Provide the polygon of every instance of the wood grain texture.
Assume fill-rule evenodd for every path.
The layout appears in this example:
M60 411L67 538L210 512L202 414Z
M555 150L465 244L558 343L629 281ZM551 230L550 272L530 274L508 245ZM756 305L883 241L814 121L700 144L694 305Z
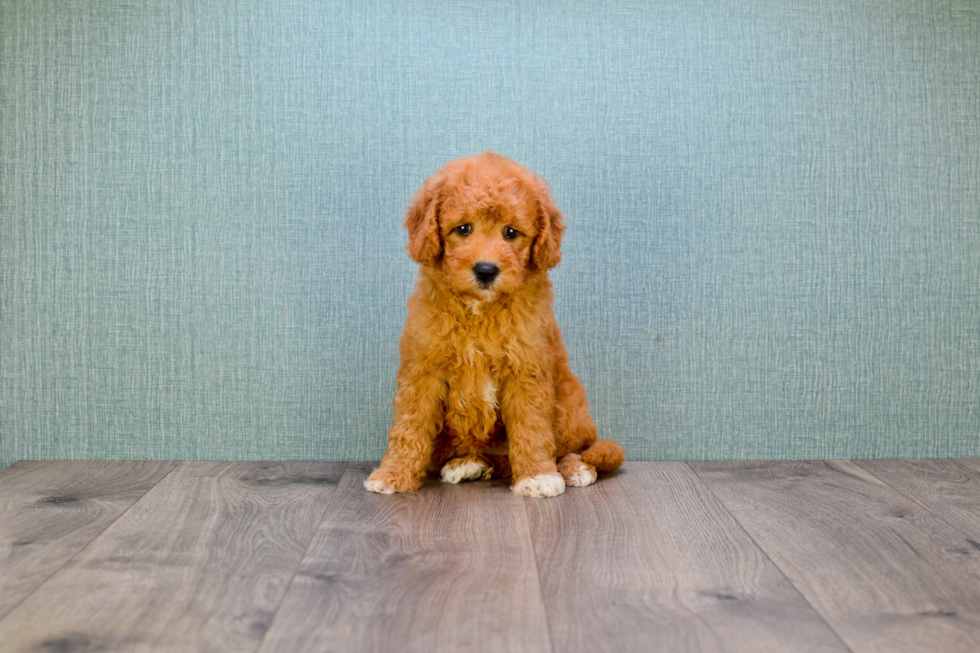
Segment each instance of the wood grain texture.
M921 460L889 460L859 461L855 463L942 519L967 536L971 545L980 550L980 472L958 464L954 460L942 459L925 459Z
M959 464L973 471L980 473L980 458L959 458L954 460Z
M493 481L452 485L432 481L414 494L382 495L366 492L361 485L374 465L352 463L261 648L261 653L435 651L535 652L551 651L523 498L514 495L503 482Z
M4 651L254 651L263 636L343 472L346 463L194 463L182 463L72 560L0 622L0 638Z
M858 466L847 462L705 463L690 464L723 503L854 652L974 652L980 649L980 553L961 533Z
M126 461L22 461L0 471L0 619L113 522L176 466L177 462L161 461L142 462Z
M743 651L751 653L793 651L843 651L847 649L683 462L646 463L626 463L620 472L584 489L571 488L563 496L547 501L529 501L527 505L555 650L569 653L607 650L621 652Z

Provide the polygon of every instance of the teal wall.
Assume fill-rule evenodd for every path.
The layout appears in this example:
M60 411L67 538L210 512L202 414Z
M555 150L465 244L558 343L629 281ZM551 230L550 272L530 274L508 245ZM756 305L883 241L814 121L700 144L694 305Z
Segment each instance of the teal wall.
M818 458L980 455L980 3L973 0L786 0L642 2L315 2L311 0L126 2L0 1L0 466L25 458L379 458L385 444L400 330L416 269L404 253L403 208L425 177L452 158L491 149L513 157L547 177L569 224L562 264L555 272L558 318L603 436L621 440L630 458Z

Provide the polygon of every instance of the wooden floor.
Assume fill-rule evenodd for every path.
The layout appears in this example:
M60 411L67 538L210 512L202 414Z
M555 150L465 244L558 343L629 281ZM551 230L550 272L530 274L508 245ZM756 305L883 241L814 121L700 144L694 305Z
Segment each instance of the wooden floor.
M361 489L371 464L322 462L20 462L0 472L0 651L63 653L121 651L399 652L430 651L626 652L631 651L918 651L980 651L980 459L869 462L631 463L589 488L572 488L553 500L515 497L500 480L451 486L431 481L418 493L382 497Z

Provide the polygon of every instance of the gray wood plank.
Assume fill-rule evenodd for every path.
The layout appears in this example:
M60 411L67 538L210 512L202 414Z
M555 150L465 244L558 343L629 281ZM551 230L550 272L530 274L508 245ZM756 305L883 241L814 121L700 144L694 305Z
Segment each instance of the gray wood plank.
M261 653L429 651L544 652L550 649L523 499L513 494L503 482L491 481L452 485L431 481L414 494L380 495L364 491L362 483L375 465L352 463L260 649Z
M4 651L255 651L342 475L345 463L266 462L210 463L182 463L65 566L0 622L0 638Z
M973 471L980 473L980 458L960 458L955 460L957 463Z
M970 652L980 651L980 553L964 535L855 464L841 462L719 463L691 463L692 468L854 652Z
M966 535L970 544L980 551L980 471L975 471L947 459L925 459L921 460L889 460L855 461L855 463L942 519Z
M644 463L626 463L620 472L584 489L571 488L561 497L544 501L528 501L527 506L555 650L570 653L608 650L620 652L744 651L752 653L794 651L847 651L842 643L683 462Z
M128 461L20 461L0 472L0 619L113 522L178 464L170 461L137 462Z

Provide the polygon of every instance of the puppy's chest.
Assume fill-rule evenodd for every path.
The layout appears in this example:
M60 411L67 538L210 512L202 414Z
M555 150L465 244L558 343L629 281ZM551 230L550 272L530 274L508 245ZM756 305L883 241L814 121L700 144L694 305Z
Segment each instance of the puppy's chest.
M447 375L448 389L445 422L450 433L458 437L484 441L493 437L500 422L500 388L501 366L498 358L485 352L477 345L459 348Z

